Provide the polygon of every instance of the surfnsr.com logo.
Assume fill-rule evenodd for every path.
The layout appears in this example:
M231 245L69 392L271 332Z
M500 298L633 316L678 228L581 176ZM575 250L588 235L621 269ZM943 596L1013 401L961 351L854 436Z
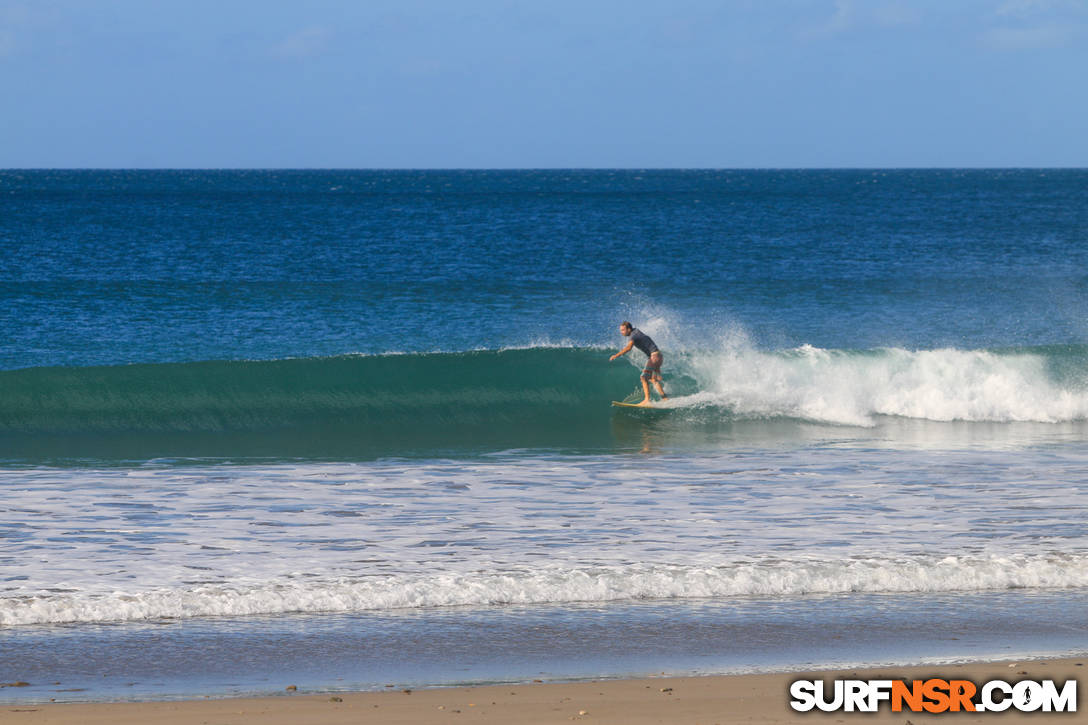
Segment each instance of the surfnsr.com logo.
M931 678L926 680L883 680L837 679L827 688L823 680L796 680L790 685L791 706L795 711L806 712L816 709L827 712L876 712L886 702L892 712L934 713L953 712L1002 712L1011 709L1023 712L1077 712L1077 682L1074 678L1059 685L1053 680L1023 680L1013 683L1000 680L991 680L980 685L968 680Z

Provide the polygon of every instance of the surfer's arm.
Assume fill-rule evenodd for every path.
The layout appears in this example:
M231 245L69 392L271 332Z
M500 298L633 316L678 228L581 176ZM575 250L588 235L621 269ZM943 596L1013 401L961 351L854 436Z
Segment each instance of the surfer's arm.
M631 341L619 352L615 354L610 357L610 361L615 360L615 359L628 353L633 347L633 341Z

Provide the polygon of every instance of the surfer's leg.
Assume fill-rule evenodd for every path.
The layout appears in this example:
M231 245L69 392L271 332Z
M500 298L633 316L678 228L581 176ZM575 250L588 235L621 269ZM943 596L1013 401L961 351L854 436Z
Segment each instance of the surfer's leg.
M644 399L638 405L648 405L650 402L650 394L649 381L648 377L644 376L641 380L642 385L644 392Z
M663 387L663 381L660 370L663 362L663 357L660 352L656 352L651 355L645 372L649 372L652 381L657 389L663 400L668 398ZM647 398L649 398L649 392L647 387Z
M662 399L667 399L668 397L665 392L663 385L663 380L660 374L656 374L653 380L655 386L660 394Z

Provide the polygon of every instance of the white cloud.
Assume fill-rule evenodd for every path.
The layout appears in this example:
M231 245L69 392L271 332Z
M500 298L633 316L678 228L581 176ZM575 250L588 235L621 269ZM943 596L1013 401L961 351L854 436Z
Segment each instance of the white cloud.
M1052 17L1056 15L1083 14L1088 10L1088 5L1082 0L1004 0L996 9L995 14L1002 17L1021 18L1044 15L1048 15Z
M313 26L293 33L273 48L273 54L280 57L289 58L305 58L319 55L327 49L333 33L328 28Z
M835 35L849 31L872 27L881 27L885 28L915 25L922 20L921 14L917 7L901 0L880 3L851 0L835 0L833 13L824 21L802 31L802 35L810 37Z
M31 36L35 33L48 28L55 23L57 15L54 10L26 4L9 4L0 6L0 57L12 55L32 44Z
M835 7L834 14L826 21L810 29L810 34L817 35L830 35L842 32L850 28L853 23L854 13L853 5L851 0L835 0Z
M996 14L1001 16L1010 15L1021 15L1030 13L1037 10L1045 8L1048 4L1046 0L1006 0L996 9Z
M997 50L1012 51L1061 47L1069 43L1075 34L1071 28L1053 25L1028 28L992 28L983 33L982 40L988 46Z
M917 8L901 2L896 2L880 6L874 10L874 18L879 25L888 27L917 24L921 19L921 14Z
M996 14L1000 16L1025 16L1052 9L1058 4L1050 0L1006 0L996 9Z
M1016 51L1062 47L1070 44L1078 35L1082 35L1085 27L1084 18L1088 13L1088 4L1081 0L1005 0L996 8L995 15L1001 18L1001 26L986 29L980 36L983 44L993 49L1003 51Z

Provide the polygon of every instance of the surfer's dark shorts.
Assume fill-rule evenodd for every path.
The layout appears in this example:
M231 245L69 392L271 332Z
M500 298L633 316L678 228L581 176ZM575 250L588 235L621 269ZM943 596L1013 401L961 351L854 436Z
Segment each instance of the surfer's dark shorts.
M660 370L664 358L660 352L654 352L649 358L640 377L645 379L660 378L661 376Z

